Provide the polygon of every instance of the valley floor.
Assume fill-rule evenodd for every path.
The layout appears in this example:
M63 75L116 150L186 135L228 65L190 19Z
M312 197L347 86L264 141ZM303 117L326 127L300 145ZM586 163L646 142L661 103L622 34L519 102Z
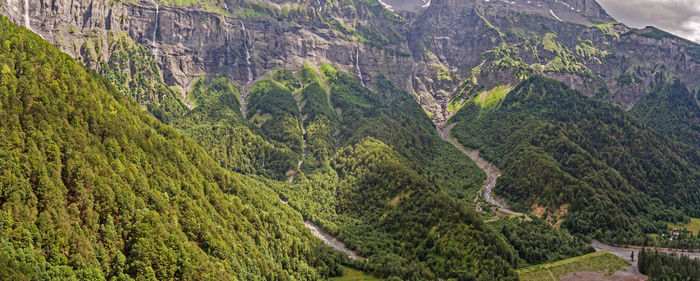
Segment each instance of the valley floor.
M325 232L319 227L311 222L305 219L304 224L307 228L311 230L314 235L320 239L326 244L337 250L342 252L346 254L349 258L354 259L363 259L357 253L347 248L344 243L340 241L331 235Z
M510 210L501 200L499 200L492 196L492 191L495 186L500 173L499 169L494 165L483 158L479 157L479 150L468 150L461 145L458 140L450 136L450 130L457 124L455 123L446 126L444 124L436 124L439 136L445 141L452 145L471 159L483 170L487 177L480 191L480 193L487 202L497 207L496 214L500 216L523 216L524 214ZM474 200L477 211L483 211L478 196Z
M525 268L517 270L521 280L525 281L562 280L645 280L643 279L609 279L609 277L626 275L619 272L631 267L631 263L604 251L597 252L554 262ZM589 277L594 279L580 279Z
M614 246L602 243L598 241L594 240L590 245L598 251L606 251L614 254L619 257L629 261L633 252L635 257L638 257L640 250L644 247L638 246L625 246L627 247ZM691 252L680 250L671 249L654 247L647 247L648 249L668 253L688 256L694 259L700 259L700 252Z

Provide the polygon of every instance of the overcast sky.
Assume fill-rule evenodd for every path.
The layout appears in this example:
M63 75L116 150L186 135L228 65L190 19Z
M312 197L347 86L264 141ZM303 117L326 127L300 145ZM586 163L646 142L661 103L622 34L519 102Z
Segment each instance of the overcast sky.
M700 43L700 0L597 0L606 10L609 14L619 21L631 27L642 28L646 26L651 25L677 35Z

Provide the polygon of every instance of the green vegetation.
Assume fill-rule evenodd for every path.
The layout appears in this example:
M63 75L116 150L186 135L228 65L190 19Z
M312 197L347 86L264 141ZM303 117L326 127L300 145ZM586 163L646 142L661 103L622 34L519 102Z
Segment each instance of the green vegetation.
M365 89L353 76L326 65L321 74L308 65L295 73L282 69L254 85L248 98L250 121L261 120L259 124L245 125L238 110L238 88L223 76L208 81L204 79L197 82L190 96L196 107L173 124L202 143L228 169L258 171L256 179L273 188L307 219L311 220L336 236L370 261L353 261L354 266L383 277L397 277L411 279L432 279L437 276L446 277L473 276L486 280L507 280L513 278L514 257L497 233L486 228L469 206L484 177L479 169L437 136L435 128L409 94L381 79L377 93ZM269 177L266 171L271 168L269 162L264 166L252 161L246 162L247 157L270 154L270 149L290 147L277 153L293 160L289 169L294 169L303 149L302 136L306 139L307 153L300 171L295 171L291 184L280 183L285 174ZM240 151L245 142L261 144ZM474 270L477 263L490 269L483 272ZM451 198L439 191L444 190Z
M209 81L203 78L195 82L189 96L190 100L195 106L183 116L174 119L171 124L182 132L195 140L207 150L209 155L219 162L221 166L231 171L249 174L256 174L276 178L282 178L285 172L296 165L295 159L290 149L283 145L278 145L260 133L260 129L243 119L240 109L239 93L240 89L228 78L224 76L219 76Z
M148 48L134 42L125 34L117 34L116 38L111 36L110 43L111 56L108 60L99 62L100 66L100 73L114 85L124 95L133 97L138 103L144 106L158 119L166 123L177 117L182 115L187 111L187 107L180 99L177 93L168 88L162 80L155 58Z
M565 46L561 44L557 41L558 37L555 33L547 33L542 40L543 49L555 54L555 58L546 65L545 71L576 74L585 77L596 77L585 65L578 61L576 55ZM585 48L582 52L582 55L586 55Z
M689 231L695 235L695 236L699 236L700 234L700 218L690 218L689 222L669 223L668 224L670 229L678 229L680 230L685 229Z
M674 147L692 163L690 173L694 170L696 177L700 159L700 111L700 107L696 101L693 93L688 90L679 80L666 81L662 74L658 74L651 91L636 103L630 114L636 117L643 123L668 139L668 143ZM659 234L670 235L669 231L658 232L652 244L673 248L700 249L700 219L685 217L679 223L669 224L669 228L681 230L679 234L671 240ZM681 189L687 189L690 193L692 187L677 186ZM687 213L697 218L698 214ZM692 232L685 232L684 228Z
M571 273L575 272L586 271L599 273L607 275L611 275L615 272L625 270L630 264L630 263L608 252L601 251L578 257L563 260L552 263L534 266L518 270L518 274L521 281L530 281L557 280Z
M490 71L497 72L508 71L512 73L516 79L521 80L527 79L534 74L533 68L523 62L518 50L515 46L509 46L504 43L500 46L492 50L486 52L482 55L486 64L471 70L472 80L476 80L474 77L483 71Z
M256 124L261 126L263 133L275 141L289 146L291 150L298 154L303 153L303 137L301 125L299 118L300 114L291 91L284 86L272 80L264 80L257 83L251 91L248 97L248 115L252 116L270 114L272 118L261 124Z
M488 91L484 91L474 98L474 102L479 105L483 109L494 109L499 106L509 92L514 88L510 86L501 85L494 88Z
M367 137L376 138L389 146L409 161L410 165L421 174L425 175L448 195L470 202L486 177L482 171L472 162L450 145L440 139L432 122L425 114L422 108L414 101L412 96L404 91L396 88L387 81L380 77L377 87L377 93L371 92L365 88L351 75L326 66L323 73L330 86L332 105L341 112L341 128L338 137L340 146L357 143Z
M483 16L479 14L478 15L483 21L488 28L497 32L497 34L501 37L505 37L505 34L498 28L494 26Z
M513 256L498 235L485 227L468 205L484 178L480 170L448 144L440 140L432 123L408 93L397 89L384 80L380 80L375 93L365 88L352 76L325 64L322 68L322 78L307 74L308 79L287 75L275 75L280 85L296 85L305 118L309 154L302 168L303 174L296 176L292 184L272 184L289 203L306 217L337 237L349 247L368 259L367 263L356 261L354 266L382 277L395 277L420 280L427 279L471 276L482 280L509 280L515 276L512 270ZM312 142L313 121L338 130L334 137L322 132L319 142ZM313 165L312 152L320 148L324 154L331 151L327 167L324 161L318 161L319 165ZM476 263L490 269L475 271ZM338 147L330 146L329 140ZM440 189L453 197L441 193Z
M659 281L686 280L700 280L700 259L692 259L686 256L681 256L643 249L639 252L638 263L638 268L641 273L649 276L650 280Z
M620 35L619 33L614 31L613 26L620 24L616 22L610 22L608 23L599 23L594 25L593 27L595 27L599 30L604 34L609 36L613 36L619 39Z
M700 195L692 189L700 179L698 162L656 133L622 110L584 96L560 83L546 78L536 77L523 82L510 93L496 110L484 111L474 104L464 106L450 121L457 123L451 133L466 147L480 149L483 157L495 163L503 171L495 191L497 195L507 199L515 209L526 211L542 205L546 216L558 221L573 234L623 244L639 244L650 243L646 234L667 232L666 221L682 221L686 215L696 216L700 206Z
M453 99L448 105L447 111L450 113L455 113L459 111L463 105L464 105L465 101L461 99Z
M692 160L691 162L699 166L700 160L700 118L700 107L695 100L693 95L678 79L668 82L664 81L662 74L657 75L656 83L651 92L640 99L630 113L637 118L643 123L669 139L673 145L679 147L683 154Z
M382 280L378 278L371 275L369 275L361 271L348 267L343 267L343 274L340 276L331 278L330 280L333 281L379 281Z
M371 265L364 267L383 276L397 276L403 278L419 273L422 278L433 279L437 277L469 277L486 280L515 280L512 269L513 257L501 239L485 227L473 211L464 204L440 193L438 189L406 165L406 161L381 142L371 139L367 139L357 145L340 150L333 164L339 176L337 207L338 214L358 222L353 227L341 230L340 235L350 245L356 247L359 253L370 256ZM475 264L480 264L481 270L475 270Z
M346 258L322 244L302 225L302 216L278 202L276 193L258 181L224 170L193 141L155 119L129 98L122 95L103 78L92 72L35 35L0 16L0 119L0 139L7 140L0 148L0 279L5 280L41 280L50 279L73 280L256 280L319 279L332 276L342 271L338 264Z
M669 38L674 39L678 37L672 34L656 28L655 27L647 26L646 28L642 29L633 29L628 32L629 33L635 34L641 36L655 39L660 40L660 39Z
M295 168L295 164L302 156L304 149L304 143L303 129L301 126L300 114L294 97L291 92L286 86L271 79L266 79L257 83L250 92L248 98L248 112L249 120L261 122L254 125L259 126L263 134L277 147L287 147L290 158L294 161L279 163L280 168L287 167L292 164L291 168Z
M601 59L605 57L609 54L607 51L603 51L596 47L591 40L584 40L580 44L576 46L575 50L577 55L581 58L590 62L594 62L598 64L602 64Z
M502 234L505 241L514 248L520 259L517 267L521 267L552 262L581 255L595 251L584 241L575 237L572 238L568 233L554 229L549 223L542 219L534 217L531 217L526 220L519 218L503 218L487 223L498 232Z

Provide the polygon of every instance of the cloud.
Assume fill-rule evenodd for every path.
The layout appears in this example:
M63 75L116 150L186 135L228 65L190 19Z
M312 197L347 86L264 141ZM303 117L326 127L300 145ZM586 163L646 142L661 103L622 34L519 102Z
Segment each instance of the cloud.
M696 42L700 42L700 0L597 0L610 15L629 26L640 28L651 25L682 37L692 40Z

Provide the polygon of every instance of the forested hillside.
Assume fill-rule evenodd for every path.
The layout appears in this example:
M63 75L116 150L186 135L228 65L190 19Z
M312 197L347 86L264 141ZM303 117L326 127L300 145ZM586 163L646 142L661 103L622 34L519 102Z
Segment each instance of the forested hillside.
M700 209L700 192L697 188L700 177L698 162L694 161L693 155L685 153L691 145L673 145L668 139L622 110L585 96L558 82L544 78L532 78L522 83L508 94L503 101L492 108L482 108L474 102L467 104L451 121L457 123L452 132L466 147L481 149L482 155L496 164L502 172L496 191L498 195L507 198L516 209L531 211L548 218L553 224L561 225L574 233L618 243L644 243L646 233L663 233L667 228L663 222L681 220L688 216L697 216ZM693 127L687 127L676 140L692 138ZM679 118L689 118L683 112Z
M510 280L516 277L512 269L517 263L512 251L497 234L486 227L468 203L473 196L457 196L458 192L475 192L483 178L480 170L439 139L430 120L410 96L387 83L379 85L376 92L363 87L356 78L326 64L318 71L307 65L298 71L278 70L254 86L249 97L249 121L260 127L265 135L279 142L295 144L298 156L302 151L304 138L307 152L303 162L290 183L284 184L270 180L266 181L307 218L339 238L349 247L368 259L367 263L354 263L363 269L383 277L397 277L410 280L458 277L471 277L480 280ZM440 187L455 194L452 198L441 192ZM265 130L266 126L276 126L274 130ZM438 159L444 160L444 164L436 165Z
M639 254L638 261L638 265L640 272L650 277L650 280L659 281L686 280L700 280L700 259L692 259L686 256L677 256L670 254L646 249L642 249Z
M336 274L344 257L324 245L303 227L301 215L278 202L277 194L256 180L224 170L197 144L172 128L162 124L129 98L123 96L105 80L24 28L19 28L2 17L0 23L0 137L4 141L0 148L0 273L3 280L108 280L160 280L173 279L196 280L313 280Z
M244 1L231 11L211 1L190 11L190 2L143 8L140 3L117 2L132 8L130 18L142 20L155 11L155 21L132 22L137 34L153 44L146 46L123 31L106 32L107 52L101 42L87 40L79 50L81 61L100 71L98 75L27 30L0 18L0 121L0 226L0 279L149 280L320 280L339 275L346 265L389 280L519 280L515 269L552 262L591 252L590 238L622 244L657 243L671 223L700 217L700 110L694 93L670 75L624 66L609 82L592 74L619 57L601 46L619 43L622 27L612 23L576 30L592 38L606 33L600 47L588 39L571 39L560 25L546 27L541 35L523 30L500 30L487 20L506 17L474 3L438 2L422 16L445 16L457 8L468 13L475 33L499 45L440 49L433 27L417 30L430 35L427 42L403 37L396 27L415 20L391 13L375 1L343 0L324 5L303 1L297 5L271 6ZM527 213L498 218L484 199L486 173L459 149L441 139L435 126L454 125L451 134L501 170L494 193L514 209ZM305 223L318 226L361 257L353 260L323 244L304 227ZM537 73L565 80L587 77L582 88L599 91L590 97ZM176 19L199 8L216 17L203 16L188 23L198 26L186 31ZM219 39L189 33L203 50L192 55L192 40L181 37L202 25ZM684 233L672 245L697 245L697 239ZM537 15L526 22L533 26L552 22ZM637 102L629 112L609 104L622 100L627 105ZM456 62L474 69L451 69L449 60ZM329 59L318 50L330 50L339 58ZM694 62L686 61L676 66L693 68ZM299 29L307 37L294 42ZM426 65L414 64L421 53ZM340 21L342 17L358 19L355 23ZM683 43L678 52L695 45ZM652 92L640 98L647 85ZM457 112L447 124L444 117ZM413 73L402 73L410 64ZM478 54L459 53L479 49Z
M642 98L632 109L630 113L646 125L670 140L670 144L675 147L696 166L700 165L700 106L695 99L694 94L687 89L679 80L675 79L669 82L664 80L663 76L659 76L654 87L651 92Z
M219 162L221 166L229 170L246 174L256 174L277 177L281 177L285 171L295 165L295 160L286 146L272 144L269 140L265 139L258 128L250 124L243 118L240 107L240 87L224 76L219 76L210 80L203 78L197 81L189 95L189 99L193 104L193 108L181 117L173 118L171 124L196 141L205 148L210 155Z

